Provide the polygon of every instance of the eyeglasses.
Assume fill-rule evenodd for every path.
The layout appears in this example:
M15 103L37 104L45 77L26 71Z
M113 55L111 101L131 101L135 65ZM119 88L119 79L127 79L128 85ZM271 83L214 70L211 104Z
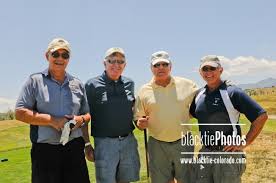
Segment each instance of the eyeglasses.
M113 65L116 63L120 65L124 64L126 62L123 60L107 60L107 62Z
M157 63L152 66L155 68L159 68L161 65L166 68L167 67L169 66L169 63Z
M204 66L201 70L204 72L213 71L214 71L218 68L217 67L213 67L209 66L211 67Z
M58 51L55 51L51 53L51 56L54 58L59 58L60 56L64 59L69 59L70 56L68 52L64 52L60 54Z

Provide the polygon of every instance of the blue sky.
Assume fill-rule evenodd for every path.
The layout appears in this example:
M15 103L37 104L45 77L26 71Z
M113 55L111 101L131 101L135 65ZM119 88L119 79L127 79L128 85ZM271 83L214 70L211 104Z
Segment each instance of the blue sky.
M26 78L32 73L44 70L48 66L44 56L48 44L54 37L63 37L70 42L72 49L72 56L69 64L68 71L85 82L90 78L102 73L104 68L102 62L105 51L110 47L119 46L125 50L127 57L127 65L124 75L131 77L136 82L136 90L143 84L150 80L151 76L149 60L151 54L156 51L163 50L169 52L173 61L173 69L172 74L194 80L200 86L204 85L197 71L201 57L208 54L215 54L221 56L225 69L224 78L231 79L237 84L255 82L270 77L276 78L276 26L275 22L276 16L276 2L272 0L261 1L253 0L212 1L208 0L204 1L170 0L172 1L158 0L103 0L99 1L91 0L74 1L56 0L39 1L35 0L21 1L10 0L1 2L0 11L0 17L1 27L0 31L1 69L0 111L5 107L13 105Z

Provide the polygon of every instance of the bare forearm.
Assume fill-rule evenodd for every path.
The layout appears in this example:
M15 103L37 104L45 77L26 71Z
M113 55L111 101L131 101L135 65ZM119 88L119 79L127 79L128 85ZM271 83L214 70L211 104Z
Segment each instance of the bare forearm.
M88 129L88 124L84 124L86 125L82 126L83 140L84 138L85 143L90 142L90 139Z
M91 118L90 114L88 113L84 115L82 115L84 120L84 123L88 124L90 122Z
M82 126L82 130L83 136L85 143L90 142L88 127L88 123L90 122L91 118L90 114L88 113L84 114L86 115L82 115L83 120L84 119L83 123L84 121L84 125Z
M266 113L262 114L256 119L256 120L252 122L250 129L246 136L246 146L250 145L260 133L268 117Z
M51 122L54 119L48 114L43 114L24 108L20 108L22 109L17 109L15 112L16 119L23 122L34 125L47 126L49 126Z

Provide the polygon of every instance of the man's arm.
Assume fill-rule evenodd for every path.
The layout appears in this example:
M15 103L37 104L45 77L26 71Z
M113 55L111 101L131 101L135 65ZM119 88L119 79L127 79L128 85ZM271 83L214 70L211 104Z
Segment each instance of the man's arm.
M35 111L25 108L17 108L15 112L15 116L17 120L33 125L46 126L50 126L58 130L59 131L64 127L64 123L67 121L68 121L65 117L61 118L57 118L52 116L48 114L39 113Z
M81 129L83 134L83 136L85 143L90 143L90 139L88 129L88 123L90 122L91 118L90 114L88 112L87 114L79 116L80 117L81 117L83 121L82 120L82 124L83 124Z
M250 127L250 129L246 136L246 146L250 145L260 133L264 125L268 118L268 117L267 113L265 113L261 114L255 121L253 121Z
M260 133L264 125L268 118L267 113L263 113L258 117L251 123L250 129L247 134L246 137L246 143L245 145L233 146L235 145L230 146L226 146L224 149L224 151L241 151L249 145L252 144L255 139Z
M85 155L87 160L93 162L94 162L94 150L91 144L89 134L88 127L88 123L84 123L86 124L83 127L82 125L82 130L83 136L85 143Z
M147 128L148 128L148 126L149 116L144 116L140 118L136 121L135 122L136 126L139 130L143 130Z
M85 143L85 155L87 160L92 162L96 161L94 159L94 150L92 146L90 141L90 137L88 127L88 123L82 127L82 130L83 136ZM85 93L86 103L88 104L90 112L92 115L92 101L93 101L95 97L94 92L95 94L95 88L93 84L88 81L85 85ZM91 120L91 116L90 116L89 120Z

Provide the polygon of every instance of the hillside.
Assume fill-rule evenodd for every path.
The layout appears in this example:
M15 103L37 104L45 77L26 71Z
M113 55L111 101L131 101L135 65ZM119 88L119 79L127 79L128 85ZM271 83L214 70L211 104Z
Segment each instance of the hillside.
M265 88L247 89L245 90L247 94L257 101L260 105L266 109L269 115L276 115L276 87L272 87L270 88Z
M238 87L242 88L243 90L247 89L262 88L267 88L276 87L276 79L272 78L269 78L265 79L255 83L243 84L238 85Z

